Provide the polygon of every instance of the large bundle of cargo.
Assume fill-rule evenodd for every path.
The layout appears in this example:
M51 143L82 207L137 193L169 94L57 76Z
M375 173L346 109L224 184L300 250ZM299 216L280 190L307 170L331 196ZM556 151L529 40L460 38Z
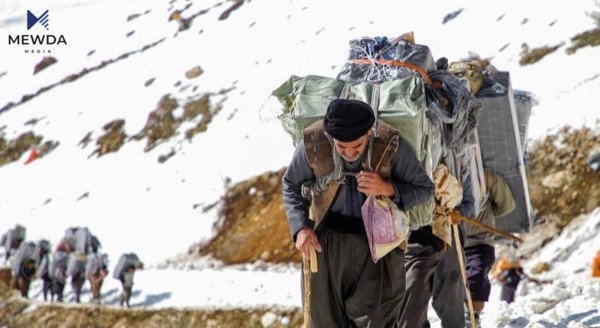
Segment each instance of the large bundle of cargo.
M133 267L136 269L139 269L143 267L143 262L141 261L136 253L125 253L120 256L116 266L113 271L113 278L121 280L124 272L128 270L128 268Z
M61 251L57 251L53 253L52 258L49 269L49 275L52 280L64 283L66 280L67 274L67 270L69 259L69 254L65 252Z
M529 114L531 107L535 102L529 93L519 92L519 106L516 106L515 98L509 72L496 71L493 67L489 73L489 78L493 83L483 87L476 96L483 102L484 108L478 122L478 135L483 165L498 173L506 180L510 187L516 203L515 210L496 220L496 228L509 232L520 232L527 231L532 227L534 215L530 200L524 161L524 151Z
M414 75L398 79L385 81L375 84L369 82L349 83L333 78L312 75L304 77L293 76L272 93L285 105L281 118L284 128L293 137L295 145L302 139L301 131L310 124L322 118L330 101L339 98L349 98L361 100L368 103L377 110L377 117L401 131L403 137L412 147L418 159L422 161L428 173L432 174L431 146L427 143L430 127L426 115L425 91L422 80ZM433 213L433 200L410 210L411 225L425 225L431 221Z
M12 250L17 250L26 237L26 228L23 226L18 224L13 228L9 229L6 233L4 233L0 239L0 246L4 246L7 254Z
M86 255L82 253L70 253L69 256L67 266L67 276L84 276L87 260Z
M70 227L65 230L63 241L67 244L69 251L74 252L78 252L84 254L96 253L101 248L101 244L97 236L93 235L87 227Z
M521 90L514 89L513 92L519 132L521 148L526 154L526 152L528 133L529 119L531 112L532 107L538 104L538 102L534 94L530 92Z
M272 93L283 106L280 118L285 130L292 136L295 145L301 140L303 129L323 116L330 101L339 98L358 99L371 105L377 117L399 130L403 138L408 142L430 176L443 155L453 154L459 164L450 166L459 171L451 172L463 181L463 164L467 162L468 157L462 149L470 141L469 136L473 134L481 105L472 96L468 83L444 69L439 69L428 47L413 42L409 34L390 40L386 38L364 38L350 41L350 49L348 59L335 79L311 75L304 77L293 76ZM409 215L412 229L429 224L433 218L434 198L409 210Z
M68 242L71 250L75 252L79 252L85 254L89 253L91 250L91 233L87 227L70 227L65 230L64 240Z
M350 50L347 59L336 78L310 75L303 77L293 76L272 93L282 105L280 119L284 128L293 138L294 145L301 141L303 129L323 117L330 102L338 98L348 98L361 100L371 105L378 117L400 131L430 175L442 159L452 174L463 184L470 177L476 205L476 215L487 196L483 167L488 167L502 175L508 182L517 201L517 209L510 214L498 220L498 228L511 232L527 231L532 223L532 214L523 162L528 122L531 106L535 104L531 94L524 91L513 92L507 73L496 71L492 74L482 68L483 63L475 60L449 63L443 56L436 61L427 46L415 43L413 35L405 34L390 41L387 37L363 38L350 41ZM409 210L411 229L432 223L434 199Z
M426 108L425 93L422 80L416 77L408 77L386 81L376 84L364 82L350 84L338 79L320 76L311 75L304 77L293 76L272 93L284 104L280 118L285 130L292 136L295 145L302 139L301 131L312 123L322 118L330 101L343 97L357 99L372 104L377 103L376 109L378 117L395 127L402 127L403 136L410 143L418 158L422 160L426 157L427 149L423 132L427 133L429 126L425 112Z
M98 274L102 270L107 270L108 262L108 256L109 255L105 254L92 253L87 256L87 261L85 269L85 276L88 277Z
M25 266L32 266L36 268L39 263L40 257L39 251L34 242L25 242L21 244L16 253L12 265L12 272L14 276L19 276L17 275L23 274Z

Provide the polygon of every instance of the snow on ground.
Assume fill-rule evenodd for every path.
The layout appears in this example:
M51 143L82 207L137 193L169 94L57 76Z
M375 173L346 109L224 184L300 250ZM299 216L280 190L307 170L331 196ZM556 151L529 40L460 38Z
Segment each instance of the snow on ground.
M595 122L599 115L596 106L600 101L597 59L600 55L600 47L579 49L576 56L567 56L564 50L573 35L595 27L589 13L600 10L594 1L558 2L549 7L540 3L511 0L495 3L467 0L450 2L433 0L413 2L409 8L394 1L377 1L365 7L364 2L301 0L283 2L249 1L223 21L217 18L228 6L217 1L77 1L51 0L46 2L0 0L0 107L70 75L130 52L129 57L50 91L0 114L0 131L7 140L33 128L25 123L34 117L40 119L34 130L48 139L60 141L60 146L45 158L24 166L25 157L0 169L0 233L19 223L26 225L29 239L47 238L55 244L69 225L88 226L100 239L113 264L121 253L136 251L149 267L137 274L133 305L153 307L255 306L262 305L300 306L298 268L273 268L252 264L241 268L223 268L214 263L201 270L158 269L161 262L184 251L193 243L212 238L216 211L202 212L193 204L211 204L222 196L224 179L234 182L287 165L293 149L291 141L272 114L261 110L268 101L270 92L292 75L336 76L347 55L348 40L368 36L395 36L414 30L417 43L428 44L435 58L462 59L472 52L492 59L498 69L510 71L514 88L533 92L539 99L530 119L529 138L540 138L565 123L577 127ZM597 327L598 281L589 279L589 263L594 253L596 229L591 228L579 239L563 240L576 243L569 247L557 240L551 249L548 245L538 257L565 264L550 273L555 282L541 289L524 283L517 302L508 306L491 301L483 321L507 327ZM88 159L94 145L81 149L78 143L89 130L97 138L104 124L116 118L125 118L127 134L136 134L165 93L182 100L198 97L198 92L232 91L211 100L224 104L207 131L188 142L179 137L146 154L140 142L128 142L117 154ZM26 10L38 15L48 8L50 15L49 33L66 36L69 44L49 47L59 62L32 76L33 67L47 54L24 54L26 46L8 45L7 35L45 33L40 25L26 31ZM522 67L517 63L523 44L533 48L564 43L561 49L534 65ZM209 13L196 17L189 31L177 32L178 22L167 20L171 12L187 7L184 17L205 10ZM104 302L110 305L116 303L118 286L113 278L104 287ZM185 71L199 65L205 73L192 81L184 77ZM156 158L174 148L179 153L161 165ZM455 19L443 24L446 14L463 9ZM152 86L143 86L151 77L156 79ZM141 51L145 45L155 42L157 46Z

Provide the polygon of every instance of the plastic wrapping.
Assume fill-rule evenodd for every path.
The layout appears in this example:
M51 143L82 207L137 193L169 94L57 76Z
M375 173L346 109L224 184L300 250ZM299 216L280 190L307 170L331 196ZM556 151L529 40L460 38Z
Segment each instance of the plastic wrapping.
M366 38L351 40L349 43L350 48L347 62L342 67L337 77L339 79L349 83L360 82L377 82L410 76L420 75L420 69L426 74L437 70L435 62L429 49L426 45L416 44L403 39L399 39L391 42L385 37L376 37L374 38ZM403 64L409 64L405 66L400 66Z
M102 268L107 266L108 264L108 256L109 255L105 254L92 253L88 255L85 269L85 273L86 277L88 277L99 272Z
M426 142L430 127L425 113L426 105L423 83L421 79L414 77L385 81L376 85L367 82L348 84L336 79L320 76L311 75L304 77L293 76L272 93L279 99L283 107L280 119L286 132L290 133L296 145L302 138L302 130L324 116L328 105L331 100L343 97L361 100L369 104L378 103L374 108L378 117L400 131L404 139L411 145L417 157L421 160L425 159L428 151Z
M374 110L382 113L381 118L400 131L403 137L408 140L430 177L434 169L432 156L431 141L432 126L427 117L427 106L430 101L428 95L434 95L432 83L429 74L438 69L428 46L414 43L414 37L412 33L403 35L390 41L386 37L364 38L349 41L350 48L348 59L339 72L337 78L347 83L369 83L375 85L381 85L381 89L385 90L385 84L391 81L415 81L420 87L421 93L418 98L406 98L402 92L399 96L393 92L384 92L385 97L380 97L379 103L375 103ZM385 109L380 108L383 100L390 105L386 107L391 111L399 113L403 112L403 108L394 108L394 103L398 97L403 97L405 103L414 102L410 106L417 108L418 115L410 123L412 132L418 135L406 135L406 122L390 122L385 119ZM414 228L430 224L433 218L434 201L433 197L428 201L418 205L408 210L411 224Z
M293 76L272 92L272 95L278 99L282 106L281 113L279 117L285 131L291 135L295 146L302 138L302 130L312 123L323 117L330 102L335 99L339 98L345 85L344 82L331 78L314 75L309 75L305 77Z
M394 249L400 246L407 238L410 230L408 218L404 211L398 209L395 203L391 201L388 197L377 197L370 195L367 198L361 208L363 220L369 244L371 255L374 262L377 263L381 258Z
M534 94L530 92L521 90L514 89L513 92L514 99L520 138L521 147L524 152L526 151L528 132L529 119L531 112L532 107L538 104L538 102Z
M508 214L495 220L498 229L508 232L527 232L533 224L533 210L530 201L527 179L524 166L524 155L518 123L516 108L509 73L497 71L488 76L493 79L493 83L484 88L475 96L482 101L484 107L480 115L477 129L483 164L504 178L507 182L515 199L516 208Z
M428 104L428 117L433 121L438 120L444 124L441 129L444 145L446 147L456 148L465 146L469 141L469 137L475 129L481 111L483 106L481 102L473 97L469 88L467 79L460 78L448 72L442 71L438 71L430 75L432 79L441 83L440 91L448 102L448 106L443 106L437 101L430 101ZM429 99L435 98L430 96Z
M68 241L73 251L78 252L85 254L91 253L92 247L92 235L87 227L68 227L65 231L64 239Z
M284 128L293 138L295 144L301 141L303 129L315 121L323 117L330 101L337 98L349 98L356 99L369 103L376 112L377 117L399 130L402 136L412 148L416 156L422 163L427 173L431 176L432 172L432 163L430 145L430 131L431 127L426 112L426 99L423 81L420 77L412 76L400 79L387 80L376 84L368 82L346 83L341 80L313 75L303 77L293 76L273 92L273 96L278 98L283 107L280 119ZM417 205L409 210L409 216L413 225L420 226L429 224L433 217L434 200L432 196L430 201Z
M138 258L137 254L133 253L127 253L121 255L113 271L113 278L120 280L122 275L126 269L132 266L137 269L142 267L143 265L139 258Z
M67 267L67 275L71 276L80 275L78 274L84 275L86 266L87 260L86 254L77 252L78 253L70 253L69 256Z
M50 278L56 281L64 283L66 281L68 261L69 261L69 254L61 251L57 251L53 254L51 263L49 269L49 274Z
M386 37L364 38L350 41L350 49L347 61L339 72L337 78L348 83L359 83L363 82L380 83L387 80L400 79L412 76L423 79L428 110L427 115L430 120L450 125L441 131L439 136L443 138L443 147L463 147L477 124L477 119L482 106L472 95L469 79L458 76L446 70L438 69L430 50L427 46L408 41L411 37L404 36L390 42ZM482 84L483 76L479 76Z
M466 147L467 156L469 157L469 165L468 167L470 176L471 188L474 200L474 217L476 218L483 209L488 195L487 188L487 181L486 181L481 152L477 131L475 130L471 137L474 141L469 143Z
M448 70L447 58L442 58L436 62L428 46L415 43L413 34L406 34L392 40L385 37L368 37L350 40L347 60L339 71L336 79L314 76L301 77L293 76L272 93L284 107L279 117L285 130L292 136L295 145L302 139L301 130L323 116L330 101L337 98L353 98L367 102L373 107L378 117L400 131L402 136L410 144L430 177L440 160L446 156L445 161L452 161L451 165L459 178L468 176L472 171L470 160L475 156L468 148L472 148L477 141L472 137L476 130L483 103L472 95L476 92L482 93L491 92L494 96L507 91L506 87L480 72L475 79L469 79L468 72L455 70L454 74ZM418 205L408 211L413 228L429 224L433 218L434 200Z
M16 253L12 266L12 270L13 276L18 276L22 272L24 264L28 261L33 261L37 267L40 258L40 254L36 246L33 242L26 242L21 244Z

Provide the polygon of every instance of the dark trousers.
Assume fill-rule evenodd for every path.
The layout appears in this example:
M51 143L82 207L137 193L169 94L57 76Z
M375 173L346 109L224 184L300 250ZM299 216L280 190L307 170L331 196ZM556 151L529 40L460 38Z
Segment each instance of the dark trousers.
M83 273L79 273L73 276L72 275L71 284L72 290L74 294L75 300L75 302L79 303L80 301L80 297L82 289L83 283L84 285L85 279Z
M50 284L50 291L52 295L51 300L54 301L54 297L56 297L56 301L59 302L63 302L63 297L64 293L65 281L53 280Z
M28 298L28 294L30 286L31 281L29 277L24 277L20 275L16 277L16 289L18 289L22 297L27 298Z
M372 260L366 235L362 233L347 233L336 231L324 225L317 233L323 251L317 253L318 263L318 272L311 274L311 327L319 328L330 327L373 327L381 328L394 327L398 319L405 288L404 253L399 249L393 250L376 263ZM304 302L304 285L302 281L302 293Z
M514 301L517 287L513 286L509 286L505 284L504 284L501 289L501 301L504 301L510 304Z
M478 245L466 248L465 247L466 268L469 286L469 290L473 301L486 302L489 300L489 296L491 292L491 283L489 279L489 274L495 261L495 248L489 245Z
M120 304L121 306L126 305L124 306L130 307L130 299L132 291L132 286L128 286L122 285L123 289L121 297Z
M402 303L402 311L398 328L413 328L430 327L427 317L429 301L432 300L432 305L441 321L443 328L465 327L464 308L464 292L458 257L455 248L445 249L438 238L431 234L431 228L425 227L414 233L414 238L409 239L408 251L405 259L407 282L407 288L405 297ZM452 239L453 247L457 247Z
M52 282L50 278L48 277L42 277L42 283L43 281L42 289L44 301L47 301L48 293L50 292L51 282Z
M401 313L398 328L418 328L425 327L427 320L427 310L429 302L433 293L433 277L438 265L442 261L445 251L436 248L431 245L425 245L418 243L409 243L405 261L406 271L406 292L401 307Z
M35 275L37 268L34 263L34 262L28 259L22 265L18 273L14 279L14 287L20 291L21 297L28 298L28 295L31 282Z

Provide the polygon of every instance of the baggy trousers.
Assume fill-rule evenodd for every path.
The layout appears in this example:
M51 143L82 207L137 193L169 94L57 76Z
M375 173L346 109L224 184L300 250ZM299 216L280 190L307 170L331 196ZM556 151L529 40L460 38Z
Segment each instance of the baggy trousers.
M418 243L409 243L405 261L406 271L406 290L405 297L402 302L400 318L398 328L416 328L427 327L428 323L427 318L427 311L428 305L433 293L433 276L438 266L441 262L444 256L446 251L436 249L431 245L425 245Z
M482 244L466 248L465 247L466 264L466 268L468 279L470 293L473 301L482 302L488 302L491 291L491 283L489 278L489 274L495 262L495 251L494 247L486 244Z
M432 305L441 321L443 328L465 327L464 306L464 291L456 247L456 242L452 238L453 248L445 250L433 246L415 242L409 243L406 258L406 279L407 283L405 300L403 300L402 311L398 328L412 328L431 327L426 317L430 299L432 300ZM431 238L436 238L432 234Z
M349 327L361 327L381 328L394 327L399 317L401 302L404 296L405 284L404 253L398 248L391 251L376 263L372 260L366 235L340 232L323 225L317 233L323 252L317 252L318 272L311 274L311 328ZM302 295L304 304L304 285L302 281Z
M72 276L71 281L71 287L74 294L75 302L78 303L80 302L80 297L82 289L82 287L85 281L84 274L80 272Z
M510 304L510 303L514 302L517 288L516 286L509 286L505 284L504 284L501 289L501 301L504 301Z

